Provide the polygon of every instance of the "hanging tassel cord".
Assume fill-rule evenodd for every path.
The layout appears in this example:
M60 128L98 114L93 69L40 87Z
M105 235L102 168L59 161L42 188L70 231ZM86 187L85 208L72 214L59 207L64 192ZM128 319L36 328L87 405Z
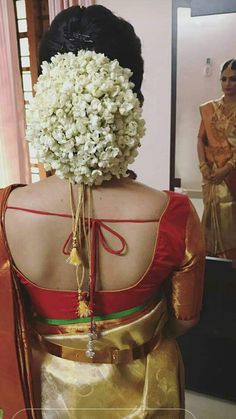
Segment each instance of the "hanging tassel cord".
M76 209L73 192L73 185L70 183L70 201L72 216L72 247L68 261L71 264L75 266L76 272L76 277L78 292L78 296L77 315L80 317L90 317L89 337L86 354L89 357L93 357L95 353L93 340L97 338L96 327L94 320L94 300L96 277L96 236L97 234L95 222L91 222L92 210L91 199L92 201L91 188L79 184L78 195L78 204ZM85 270L84 261L82 255L82 233L85 243L85 248L89 271L89 301L83 296L82 289L85 277ZM87 215L85 203L87 197Z
M69 256L67 260L69 263L75 266L79 266L84 263L82 262L81 247L81 217L80 219L81 213L81 209L83 205L84 195L84 189L83 185L79 185L78 194L78 204L76 209L75 210L75 205L73 191L73 186L70 182L70 203L72 215L72 248Z
M67 260L71 265L75 266L76 272L75 270L78 293L77 315L80 317L88 317L90 314L90 310L87 302L82 293L82 287L84 282L85 274L85 269L82 256L82 227L84 223L84 200L85 190L83 185L79 185L78 190L78 203L76 208L73 191L73 186L70 182L70 203L72 215L72 248L70 252L69 258Z

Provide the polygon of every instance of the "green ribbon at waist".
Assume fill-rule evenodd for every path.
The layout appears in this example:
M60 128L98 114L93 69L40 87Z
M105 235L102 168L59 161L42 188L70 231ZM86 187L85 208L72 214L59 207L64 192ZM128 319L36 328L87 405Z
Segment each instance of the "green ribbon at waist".
M131 315L141 310L147 306L151 302L149 301L148 303L146 302L138 306L125 310L118 312L96 316L94 318L95 321L106 320L116 319ZM34 319L46 324L51 325L63 325L81 323L86 323L91 321L90 317L79 318L67 319L49 319L44 317L37 314L34 318Z

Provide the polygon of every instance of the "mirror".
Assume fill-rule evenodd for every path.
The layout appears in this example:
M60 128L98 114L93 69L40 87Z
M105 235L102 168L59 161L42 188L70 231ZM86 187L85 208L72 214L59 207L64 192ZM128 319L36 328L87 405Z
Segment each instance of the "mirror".
M236 1L219 2L219 1L204 2L200 0L174 0L173 4L172 61L172 111L171 142L171 189L180 188L182 192L188 195L196 208L201 219L204 207L202 197L202 176L199 169L197 150L197 138L201 119L199 106L211 100L220 98L222 94L220 79L220 68L223 63L236 55L234 41L236 6ZM235 243L233 243L234 252L208 251L208 255L231 259L235 259ZM224 235L223 230L217 225L218 230ZM232 230L236 232L236 222ZM208 235L211 228L208 224ZM236 203L234 212L236 217ZM221 247L224 248L224 241Z
M190 197L201 219L203 211L202 190L201 186L202 180L198 165L197 146L197 138L201 119L199 109L200 105L210 100L216 99L222 96L220 81L220 67L222 63L236 55L234 40L236 8L236 1L219 1L213 0L209 2L202 0L173 0L172 53L172 97L171 138L171 160L170 185L172 190L180 190ZM207 257L206 262L205 286L202 315L199 325L188 334L179 339L180 345L186 368L186 387L191 390L208 394L235 401L236 397L236 390L231 391L236 370L230 366L235 362L232 355L236 348L236 338L234 324L236 316L236 275L231 260ZM223 368L227 358L228 368ZM231 383L228 388L226 383Z

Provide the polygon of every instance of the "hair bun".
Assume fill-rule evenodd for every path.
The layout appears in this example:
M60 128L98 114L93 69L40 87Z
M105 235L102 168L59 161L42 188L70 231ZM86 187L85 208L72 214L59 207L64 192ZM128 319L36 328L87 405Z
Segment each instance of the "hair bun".
M74 31L70 32L66 29L62 32L64 32L64 36L65 42L64 41L65 49L66 51L75 53L79 50L83 49L84 50L88 49L92 49L91 47L93 43L93 41L90 35Z

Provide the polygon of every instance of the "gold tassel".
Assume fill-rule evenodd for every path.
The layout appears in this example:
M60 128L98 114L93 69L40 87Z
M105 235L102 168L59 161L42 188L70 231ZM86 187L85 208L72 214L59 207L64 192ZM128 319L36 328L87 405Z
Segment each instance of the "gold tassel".
M87 302L82 299L79 302L77 312L80 318L81 317L89 317L91 313L90 310L90 309Z
M79 254L77 247L73 247L67 260L67 262L71 264L72 265L76 266L80 266L82 264L82 260Z

